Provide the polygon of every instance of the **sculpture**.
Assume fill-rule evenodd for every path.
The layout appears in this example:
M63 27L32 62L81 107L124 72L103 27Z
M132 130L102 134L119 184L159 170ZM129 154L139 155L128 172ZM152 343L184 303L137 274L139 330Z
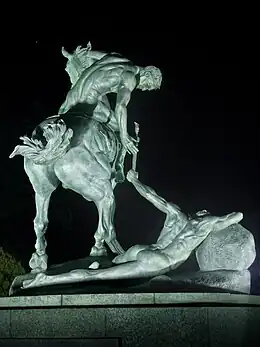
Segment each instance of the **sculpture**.
M194 250L201 271L182 274L179 278L183 283L205 284L213 288L217 281L220 287L250 293L250 274L247 269L255 259L255 248L253 236L239 224L244 214L234 212L221 217L212 216L205 210L197 212L194 217L185 215L178 206L163 199L151 188L140 182L136 170L139 136L139 125L135 123L136 140L129 136L127 126L127 106L130 100L131 93L136 87L144 91L160 88L162 78L160 70L154 66L142 67L135 66L132 62L116 53L106 53L92 50L90 42L86 48L77 47L74 53L70 55L63 47L62 54L68 59L66 69L71 81L71 88L57 115L47 118L33 131L32 138L22 137L24 145L17 146L10 157L20 154L24 156L24 168L35 190L36 216L34 220L34 227L36 235L36 251L32 256L30 261L31 273L16 278L11 286L10 295L18 288L29 288L98 280L145 278L157 281L157 276L167 274L163 277L179 281L174 271L186 261ZM63 186L80 194L87 200L95 203L99 213L98 226L94 236L95 243L89 255L98 257L106 254L105 242L116 256L105 268L101 268L98 259L80 268L74 265L72 271L67 270L57 274L48 271L45 234L48 223L48 208L51 195L61 181ZM127 173L127 178L141 195L166 215L166 219L156 243L149 245L134 245L125 252L117 240L114 225L115 200L113 191L117 184L124 181L124 162L126 153L132 154L132 169ZM236 254L226 266L223 261L219 261L219 246L231 239L231 244L221 248L231 254L230 245ZM111 108L107 95L112 92L117 96L115 110ZM246 250L250 250L250 257L238 262L240 247L244 257ZM211 247L214 243L215 255L213 260ZM235 239L236 249L232 243Z
M136 245L127 250L124 254L116 256L113 260L116 266L105 269L92 270L86 269L80 269L57 275L47 275L43 273L38 274L33 280L25 280L23 283L23 288L37 287L41 286L84 281L122 279L152 277L164 274L175 269L188 259L191 253L211 232L221 230L233 224L240 222L243 217L242 213L231 213L221 217L212 216L205 210L198 212L195 217L188 217L181 211L179 207L166 201L161 197L157 195L153 189L141 183L136 172L132 170L127 173L127 179L132 183L139 193L161 211L166 214L166 219L162 230L156 243L152 245Z
M48 208L51 195L61 181L63 186L80 194L87 200L95 202L99 215L98 228L94 235L95 243L89 255L98 256L106 254L105 242L114 253L118 254L123 253L123 249L117 240L113 221L115 209L115 200L113 191L117 183L124 181L124 159L127 152L136 156L138 150L134 139L128 135L127 126L127 106L130 100L131 92L136 88L143 90L152 90L160 87L162 78L160 70L155 67L138 67L127 59L115 53L104 53L92 50L90 42L86 48L78 47L74 53L70 54L62 48L62 53L68 60L66 68L72 84L65 101L62 105L57 116L49 117L34 130L31 138L21 137L25 145L17 146L10 156L11 158L18 154L24 155L24 168L30 180L35 192L36 214L34 221L34 228L36 235L35 251L32 256L29 264L33 272L38 273L47 270L47 261L45 232L48 224ZM117 97L115 111L111 109L107 96L111 92L117 93Z

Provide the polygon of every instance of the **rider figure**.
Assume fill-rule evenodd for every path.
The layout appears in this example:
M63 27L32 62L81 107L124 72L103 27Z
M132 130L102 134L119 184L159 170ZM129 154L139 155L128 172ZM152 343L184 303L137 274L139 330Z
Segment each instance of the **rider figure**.
M84 104L92 107L93 113L92 117L100 122L105 123L114 131L118 132L123 146L123 150L121 154L121 168L123 171L123 164L126 151L131 154L136 154L138 150L135 144L135 140L128 135L127 124L127 106L130 100L132 91L137 88L143 90L154 90L160 88L162 77L160 70L154 66L140 67L135 65L129 60L116 53L107 53L91 50L91 44L89 43L86 48L78 47L72 55L62 49L62 53L68 60L66 70L70 77L72 86L67 95L66 99L60 108L58 114L62 115L66 113L74 106L80 104ZM116 104L114 112L111 108L107 96L110 93L116 93Z

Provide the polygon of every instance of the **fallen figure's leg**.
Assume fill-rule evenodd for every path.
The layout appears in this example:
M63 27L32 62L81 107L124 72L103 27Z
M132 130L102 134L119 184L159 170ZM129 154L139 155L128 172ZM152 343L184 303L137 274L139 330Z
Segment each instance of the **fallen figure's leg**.
M33 281L29 280L23 282L23 288L38 287L49 285L72 283L100 280L129 279L138 278L149 278L166 273L170 270L175 269L187 259L191 253L208 235L213 230L217 231L225 228L232 224L240 222L243 217L242 213L233 213L220 217L207 216L200 218L200 222L191 223L191 231L189 232L186 226L182 236L178 237L173 241L171 246L167 246L164 250L154 250L144 249L137 253L136 260L123 263L113 267L105 269L91 270L84 269L74 270L63 274L50 276L43 273L38 274Z
M59 284L73 283L100 280L107 280L124 279L139 278L152 277L162 273L162 274L170 270L170 259L159 251L141 251L138 255L138 260L121 264L107 269L91 270L85 269L73 270L67 273L51 276L41 273L36 276L34 280L23 281L23 288L38 287Z

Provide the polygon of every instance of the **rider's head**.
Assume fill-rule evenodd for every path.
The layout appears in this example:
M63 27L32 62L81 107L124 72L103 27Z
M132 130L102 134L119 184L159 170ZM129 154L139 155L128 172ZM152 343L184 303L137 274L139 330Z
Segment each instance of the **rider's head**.
M161 85L162 79L162 75L160 69L157 68L153 66L146 66L148 67L144 67L140 68L140 80L138 85L137 88L143 90L152 90L159 89Z

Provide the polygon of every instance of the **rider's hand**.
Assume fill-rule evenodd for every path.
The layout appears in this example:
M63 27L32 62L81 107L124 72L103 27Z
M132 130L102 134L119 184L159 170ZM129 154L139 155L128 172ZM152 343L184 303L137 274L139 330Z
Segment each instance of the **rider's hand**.
M121 141L123 146L129 154L137 154L138 150L138 149L134 143L134 142L138 142L130 136L128 135L121 137Z
M128 181L131 182L132 182L138 179L138 173L136 171L132 170L130 170L129 172L128 170L127 177L126 175Z

